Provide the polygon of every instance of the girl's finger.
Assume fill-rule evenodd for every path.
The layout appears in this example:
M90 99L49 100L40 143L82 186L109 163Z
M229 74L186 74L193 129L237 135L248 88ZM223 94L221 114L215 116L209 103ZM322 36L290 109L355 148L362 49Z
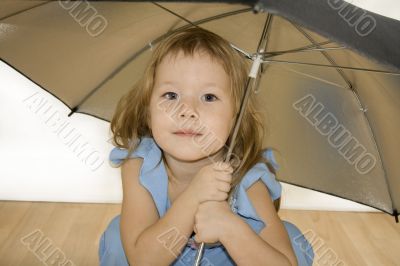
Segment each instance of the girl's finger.
M230 184L229 184L225 182L221 183L223 182L220 182L219 187L218 187L220 191L225 192L229 192L231 188Z
M217 180L223 181L229 183L231 183L232 179L232 176L231 175L227 175L223 174L221 175L217 175L215 176Z
M221 192L221 190L218 194L217 201L225 201L228 197L228 193L226 192Z
M213 169L218 171L222 171L233 172L233 170L232 166L228 163L226 163L222 161L220 161L216 162L213 166Z

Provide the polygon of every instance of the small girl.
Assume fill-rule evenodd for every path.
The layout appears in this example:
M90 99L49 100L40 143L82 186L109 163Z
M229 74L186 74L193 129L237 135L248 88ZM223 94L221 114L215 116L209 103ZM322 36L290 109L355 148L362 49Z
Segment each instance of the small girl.
M240 54L218 35L200 28L195 28L175 33L163 40L155 50L142 78L119 102L111 126L115 148L111 151L110 161L121 166L123 193L121 214L113 219L101 237L99 247L100 265L193 265L199 243L206 242L201 265L312 265L313 252L309 243L294 224L281 221L278 215L281 187L274 174L277 167L271 149L263 150L262 143L264 136L263 120L256 108L255 96L250 96L233 150L233 159L228 163L224 163L247 78L248 66Z

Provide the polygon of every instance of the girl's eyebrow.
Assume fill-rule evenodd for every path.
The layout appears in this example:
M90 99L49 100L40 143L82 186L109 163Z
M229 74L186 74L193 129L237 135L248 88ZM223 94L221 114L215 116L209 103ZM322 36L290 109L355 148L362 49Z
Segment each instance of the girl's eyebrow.
M171 85L171 86L175 87L175 86L177 83L170 81L166 81L164 82L163 82L159 84L157 84L154 88L154 89L158 89L157 90L167 85Z
M212 82L209 82L204 84L203 83L204 87L212 87L220 89L220 88L217 84Z
M170 81L166 81L161 83L160 82L159 86L166 85L176 85L177 83Z
M216 89L220 91L224 91L225 90L216 84L217 83L211 82L207 82L201 85L203 86L201 87L206 88L211 88ZM162 82L157 86L158 88L167 85L171 85L175 87L177 85L179 85L179 82L169 81L165 81L163 82Z

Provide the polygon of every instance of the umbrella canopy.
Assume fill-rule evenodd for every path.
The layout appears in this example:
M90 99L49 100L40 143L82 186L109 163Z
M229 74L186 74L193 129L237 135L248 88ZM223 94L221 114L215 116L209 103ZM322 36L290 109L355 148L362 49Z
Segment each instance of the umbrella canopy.
M196 25L216 33L252 57L258 46L264 28L266 28L264 61L257 90L266 115L266 124L269 130L264 145L276 148L281 164L278 180L331 194L370 206L396 216L400 205L400 168L396 161L400 156L400 140L395 133L400 131L400 90L400 76L363 70L358 68L394 72L400 68L400 22L355 7L343 1L282 0L278 1L267 0L249 4L195 3L106 2L9 1L0 3L0 58L12 66L67 105L72 111L87 114L110 122L118 101L140 77L155 45L172 31Z

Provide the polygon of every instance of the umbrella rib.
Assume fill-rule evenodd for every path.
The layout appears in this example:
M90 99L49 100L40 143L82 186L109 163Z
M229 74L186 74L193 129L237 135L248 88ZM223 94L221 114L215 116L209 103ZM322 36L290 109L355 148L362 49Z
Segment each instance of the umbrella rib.
M271 27L273 20L273 16L270 12L266 19L266 23L264 24L264 28L262 37L261 37L258 45L257 50L258 55L254 55L254 58L258 57L256 56L261 56L264 52L267 53L268 42L269 40L269 35L271 31ZM261 64L259 72L257 74L257 78L255 79L254 92L254 93L258 93L261 79L261 75L265 72L268 66L268 65Z
M151 2L155 5L161 8L175 16L181 19L189 24L190 24L195 27L200 28L202 28L195 24L191 21L180 15L165 7L155 2ZM233 48L244 55L249 59L252 59L251 54L243 50L232 44L230 44L232 48Z
M189 24L191 24L193 26L200 28L199 26L195 24L191 21L180 15L165 7L155 2L151 2L155 5L166 11L179 18L183 20Z
M317 43L306 31L296 24L290 21L291 24L303 35L313 44L317 44ZM351 90L353 87L353 85L341 69L337 69L337 71L339 74L348 85ZM333 65L337 65L333 58L328 54L324 51L321 51L322 55Z
M330 44L333 42L331 41L327 40L329 41L319 42L321 43L312 44L305 46L293 49L277 51L273 51L260 53L261 54L267 55L271 54L280 53L284 53L293 52L302 51L306 49L317 48L323 45Z
M320 81L325 83L331 85L338 87L339 88L346 89L348 88L341 85L324 79L319 77L296 70L289 67L282 67L289 71L293 72L297 74L302 75L306 77L312 78L312 79Z
M189 28L192 26L196 26L211 21L224 18L230 16L242 13L248 12L252 10L251 8L244 8L246 9L242 9L229 12L220 14L207 18L192 22L190 22L190 25L185 25L178 28L177 29L162 35L158 37L151 42L151 44L157 43L175 32ZM146 50L149 49L149 45L145 45L142 49L138 51L138 56Z
M340 46L336 47L330 47L320 48L316 48L306 49L302 51L298 51L301 52L316 51L322 51L337 50L347 49L347 47L343 46Z
M111 79L118 73L127 65L147 50L151 48L153 44L157 43L175 32L188 28L189 28L193 25L200 25L207 22L220 19L227 17L247 12L252 11L252 8L245 8L220 14L210 17L198 20L189 25L185 25L180 27L175 30L171 31L156 38L148 44L137 51L129 58L119 66L109 75L102 81L79 102L75 107L71 108L71 112L67 115L69 116L78 111L79 107L89 98L104 84Z
M264 53L265 54L264 58L269 58L277 56L284 55L292 53L305 52L313 52L318 51L316 52L326 51L339 50L346 49L348 48L344 46L340 46L338 47L334 47L316 48L309 48L294 50L280 51Z
M1 18L0 17L0 21L2 21L6 19L19 14L24 12L35 8L49 3L50 2L54 2L50 0L51 1L49 1L35 5L22 10L17 11L11 14L5 16Z
M230 46L234 49L243 54L246 58L251 59L252 59L252 54L249 53L239 48L231 43L230 42Z
M361 68L344 66L334 65L328 65L312 63L299 62L295 61L277 60L267 59L269 60L263 60L263 63L278 63L291 64L304 65L321 67L336 68L349 70L358 71L374 72L377 73L393 75L400 75L400 73L382 70L373 69Z

